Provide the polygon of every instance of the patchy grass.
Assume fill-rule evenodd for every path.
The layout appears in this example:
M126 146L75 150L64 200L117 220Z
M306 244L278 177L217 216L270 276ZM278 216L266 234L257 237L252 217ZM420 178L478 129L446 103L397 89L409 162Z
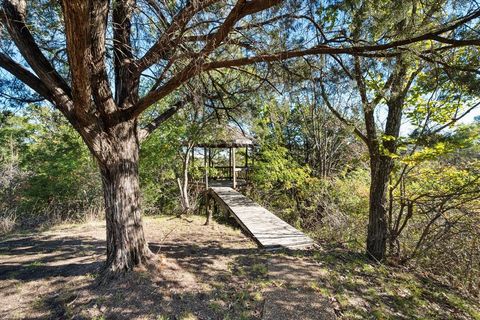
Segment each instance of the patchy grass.
M429 278L412 270L407 269L375 264L368 260L361 254L337 248L335 249L314 251L309 257L314 259L324 271L320 273L320 277L311 285L312 289L319 291L325 296L329 297L336 305L336 311L339 318L346 319L473 319L480 319L480 304L478 298L465 296L453 288Z
M337 248L306 252L294 251L272 254L260 250L242 233L224 222L205 226L203 217L194 216L182 219L171 217L149 217L144 219L145 231L152 251L161 257L162 264L159 273L153 273L140 269L102 287L96 286L96 277L105 257L105 224L100 222L56 226L44 231L11 234L0 241L0 319L144 319L162 320L173 319L261 319L267 303L280 303L282 308L270 308L273 319L279 320L288 318L282 310L296 311L294 303L307 306L321 300L327 305L318 304L309 317L303 315L302 319L318 319L319 315L316 311L328 308L340 319L480 319L479 300L463 295L451 288L414 271L372 264L361 254Z

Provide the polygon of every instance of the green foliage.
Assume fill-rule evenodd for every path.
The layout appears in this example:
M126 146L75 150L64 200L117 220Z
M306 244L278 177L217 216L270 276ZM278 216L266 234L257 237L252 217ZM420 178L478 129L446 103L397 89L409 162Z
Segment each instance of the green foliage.
M185 126L177 126L178 123L168 122L161 131L158 131L153 134L142 144L140 154L140 177L143 199L144 210L147 214L160 213L167 213L172 211L178 203L178 188L175 179L180 166L180 161L178 157L178 150L181 146L179 137L185 132Z
M283 190L299 189L311 184L315 183L314 179L311 175L311 169L307 166L300 166L292 157L288 155L288 150L284 147L277 145L266 145L261 148L258 156L254 173L254 180L257 186L267 189L274 188L279 188Z
M254 188L252 195L268 207L271 208L285 219L295 225L300 226L306 222L303 219L312 208L314 201L310 201L309 195L314 195L319 180L311 175L311 170L307 165L301 166L288 154L288 150L284 147L277 145L269 145L263 145L256 157L255 162L255 169L253 173L252 180Z
M57 113L45 108L35 108L29 116L29 122L36 124L35 128L34 141L30 142L27 151L22 154L22 166L27 170L33 173L28 182L29 186L24 193L25 201L22 203L30 209L39 204L46 205L54 203L66 204L81 201L91 202L100 195L99 180L95 164L82 140L78 135Z
M267 144L262 146L256 158L253 179L254 189L250 191L252 196L291 223L311 233L317 237L325 240L343 242L352 247L359 248L365 238L366 224L368 215L369 173L365 170L360 169L327 179L321 179L313 175L311 169L307 166L298 164L291 156L286 148L278 145Z
M49 217L62 220L69 219L79 219L87 208L98 206L101 201L100 183L96 166L87 149L78 135L57 112L45 107L31 107L22 115L5 115L0 130L0 148L2 170L10 174L7 181L2 189L3 203L11 209L15 208L21 215L35 217L41 220L46 217L39 217L45 212L54 215ZM21 183L13 183L17 179L21 179ZM16 171L11 170L15 167Z
M475 239L479 237L480 219L480 162L478 158L480 124L459 125L455 130L444 135L439 135L430 141L430 144L418 147L415 151L403 156L399 165L392 178L390 215L392 215L393 234L397 236L392 244L392 254L399 256L402 261L413 260L424 268L431 270L440 276L448 277L448 281L460 287L468 288L472 292L478 293L478 288L473 289L476 279L480 274L478 266L480 261L479 244ZM399 231L398 226L403 224L404 228ZM407 204L410 209L405 211Z
M183 110L162 125L161 129L154 132L142 143L140 153L140 179L143 198L143 209L146 214L173 214L179 205L179 188L176 179L180 179L183 184L185 159L191 156L191 148L199 141L206 141L212 134L212 127L208 125L211 118L195 106L190 110ZM190 158L187 169L189 182L202 180L204 173L203 159L196 158L193 164ZM192 201L196 201L196 195L193 191L188 195Z

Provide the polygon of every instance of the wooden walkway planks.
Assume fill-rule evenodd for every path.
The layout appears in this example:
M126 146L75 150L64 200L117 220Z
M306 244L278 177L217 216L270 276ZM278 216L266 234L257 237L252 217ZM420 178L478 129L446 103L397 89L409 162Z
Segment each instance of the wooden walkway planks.
M211 187L211 193L215 200L232 214L245 231L246 231L264 248L273 250L283 248L295 249L308 247L314 244L313 240L269 211L233 189L228 187Z

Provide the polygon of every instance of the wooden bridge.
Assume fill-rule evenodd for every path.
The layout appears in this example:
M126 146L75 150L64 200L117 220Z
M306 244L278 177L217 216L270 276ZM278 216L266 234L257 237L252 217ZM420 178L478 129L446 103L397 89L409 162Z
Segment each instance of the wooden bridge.
M269 250L274 250L283 248L294 249L300 249L309 247L315 244L313 240L269 211L233 189L229 187L210 187L207 198L213 198L217 204L230 213L247 233L261 246ZM211 212L207 200L207 209L209 212L209 221Z

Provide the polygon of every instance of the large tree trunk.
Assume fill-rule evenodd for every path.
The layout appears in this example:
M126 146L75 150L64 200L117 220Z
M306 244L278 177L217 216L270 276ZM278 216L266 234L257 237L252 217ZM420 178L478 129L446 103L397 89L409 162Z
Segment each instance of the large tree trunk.
M139 143L136 132L136 122L119 124L115 129L107 149L100 162L100 168L102 179L104 195L107 233L107 250L106 273L121 273L129 270L148 261L153 256L145 240L141 216L138 164L139 156Z
M389 178L394 166L394 162L390 155L395 154L397 150L397 144L400 130L404 100L410 86L417 73L415 71L407 81L407 74L408 64L404 61L401 55L397 61L395 68L389 79L391 79L390 96L385 100L388 107L388 112L384 136L380 145L377 136L373 108L367 109L366 126L368 132L370 159L371 175L369 213L369 221L367 239L367 255L373 259L379 261L383 261L386 256L386 246L388 234L387 207L387 191Z
M386 156L378 156L371 158L371 179L370 186L369 209L369 219L367 239L367 254L375 260L382 261L385 259L387 238L387 204L386 197L389 178L392 168L392 159Z

